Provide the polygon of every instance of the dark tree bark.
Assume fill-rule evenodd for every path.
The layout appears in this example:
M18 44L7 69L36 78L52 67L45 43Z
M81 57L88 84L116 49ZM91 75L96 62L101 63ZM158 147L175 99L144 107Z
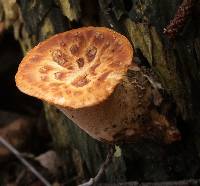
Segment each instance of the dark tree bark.
M7 28L12 26L16 38L20 43L22 48L25 53L38 43L54 34L75 28L89 25L109 27L127 36L134 46L136 56L135 60L140 66L143 65L153 69L158 76L166 92L169 96L169 101L173 104L176 111L175 116L179 130L181 131L182 137L181 141L168 145L163 144L158 141L143 140L132 144L125 144L121 146L122 153L120 157L115 157L112 163L106 172L106 176L102 182L106 182L147 181L156 182L199 178L200 166L200 140L199 138L200 132L200 36L199 30L200 28L200 5L199 1L191 1L194 5L185 16L187 16L176 33L175 38L171 39L163 33L163 29L167 26L175 14L182 1L178 0L153 0L149 1L137 0L107 0L86 0L65 0L18 0L17 2L0 0L0 10L4 10L0 15L0 19L4 21ZM81 182L88 179L96 174L99 167L105 158L108 147L104 144L93 139L81 130L54 107L45 103L44 106L50 130L54 143L55 147L64 161L63 165L66 169L66 180L71 180L72 177Z

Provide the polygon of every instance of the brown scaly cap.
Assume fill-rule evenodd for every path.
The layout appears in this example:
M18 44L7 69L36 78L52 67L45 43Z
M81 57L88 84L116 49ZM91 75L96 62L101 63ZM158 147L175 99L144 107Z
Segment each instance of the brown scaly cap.
M48 102L62 107L75 108L81 108L95 105L105 100L111 95L115 88L121 81L132 61L133 51L132 47L127 38L116 32L107 28L101 27L85 27L58 34L42 42L31 50L23 59L19 67L15 78L17 87L23 92L29 95L39 98Z

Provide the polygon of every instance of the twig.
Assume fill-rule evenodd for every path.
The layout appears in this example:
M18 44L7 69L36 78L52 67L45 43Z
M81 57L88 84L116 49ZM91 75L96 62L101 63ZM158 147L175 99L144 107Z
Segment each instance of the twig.
M115 147L111 146L107 155L106 159L101 166L97 174L94 178L92 178L87 182L80 185L78 186L90 186L94 185L99 182L99 181L102 177L106 169L111 162L114 154L114 148Z
M9 143L1 137L0 138L0 143L6 147L8 149L20 160L22 164L24 164L27 168L28 169L46 186L51 186L51 184L36 170L27 160L23 158L19 152Z
M21 172L20 173L17 178L15 182L15 185L18 186L23 177L25 176L26 170L24 170Z
M197 180L192 179L188 180L174 181L169 182L171 181L161 182L146 182L148 183L143 182L143 183L135 181L131 182L117 183L111 183L105 184L107 183L103 184L104 183L100 184L97 184L97 186L199 186L200 184L200 180Z
M179 30L183 28L187 19L191 13L192 8L195 3L196 0L183 0L182 4L179 7L174 17L170 22L164 29L163 33L167 35L170 39L175 38Z

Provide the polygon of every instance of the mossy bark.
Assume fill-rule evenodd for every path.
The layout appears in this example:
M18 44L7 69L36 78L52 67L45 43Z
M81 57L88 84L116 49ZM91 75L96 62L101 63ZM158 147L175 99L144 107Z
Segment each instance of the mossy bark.
M177 124L182 134L182 141L170 145L166 145L153 141L143 141L132 144L121 145L122 153L120 157L115 157L106 174L104 182L120 182L132 180L145 181L162 181L195 178L199 178L200 164L200 142L199 138L200 130L200 35L200 26L198 18L200 14L200 2L195 3L192 13L187 20L185 25L174 40L169 40L163 33L163 29L174 15L181 2L180 0L154 0L144 1L139 0L121 1L111 0L107 1L103 0L89 0L85 1L75 0L68 1L54 0L20 0L16 2L10 0L6 1L0 0L0 6L4 14L0 13L0 19L5 21L7 27L13 27L16 39L20 42L24 53L41 41L56 33L65 31L73 28L90 25L110 27L127 36L133 44L136 53L135 60L142 64L148 64L158 75L166 92L171 96L171 101L176 107L176 116ZM108 146L93 139L75 125L54 107L45 103L44 106L51 134L56 148L65 162L66 170L66 179L78 176L78 182L95 175L100 165L105 158Z

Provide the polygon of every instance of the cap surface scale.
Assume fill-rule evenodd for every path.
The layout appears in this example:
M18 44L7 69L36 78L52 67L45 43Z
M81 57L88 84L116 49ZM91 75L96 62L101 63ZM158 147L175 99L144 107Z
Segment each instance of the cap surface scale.
M127 38L116 32L104 27L85 27L58 34L42 42L27 53L19 66L16 76L16 85L22 92L62 107L75 108L80 108L95 105L105 100L114 90L116 86L120 83L128 68L132 62L133 50L131 45Z

